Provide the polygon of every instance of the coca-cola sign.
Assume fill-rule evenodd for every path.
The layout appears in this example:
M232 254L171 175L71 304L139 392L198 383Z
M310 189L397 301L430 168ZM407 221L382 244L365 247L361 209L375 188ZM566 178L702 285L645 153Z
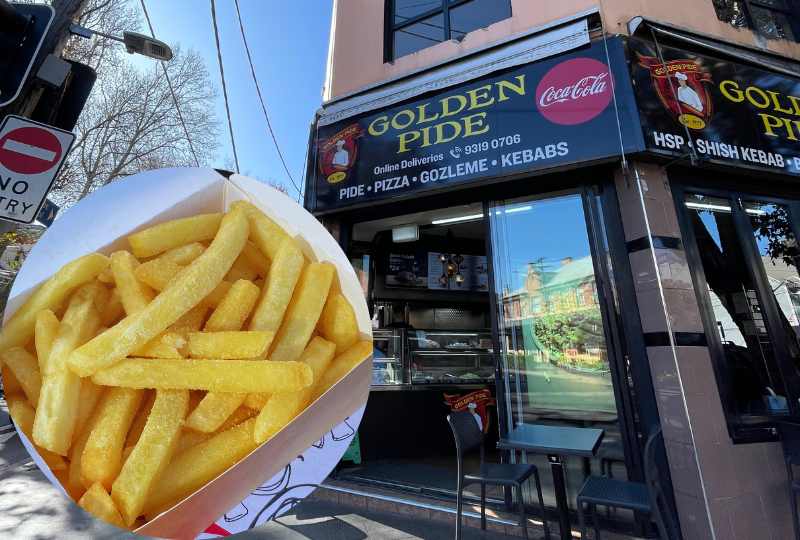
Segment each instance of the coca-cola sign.
M550 121L560 125L574 125L586 122L596 117L607 108L612 98L611 77L607 64L592 58L577 58L562 62L548 71L538 84L536 92L537 106L542 115Z

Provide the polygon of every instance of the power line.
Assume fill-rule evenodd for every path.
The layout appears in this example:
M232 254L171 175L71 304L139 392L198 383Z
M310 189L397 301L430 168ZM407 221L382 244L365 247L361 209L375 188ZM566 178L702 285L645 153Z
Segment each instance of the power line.
M240 174L238 159L235 144L231 118L225 80L221 52L215 9L215 4L214 0L211 0L211 13L215 36L216 45L220 71L227 118L236 168L236 172Z
M188 143L197 167L200 167L199 161L196 154L179 106L164 61L161 61L161 66L168 84L171 95ZM140 0L141 5L152 36L155 39L154 31L145 4L145 0Z
M271 125L257 79L247 41L238 4L238 0L234 0L234 4L236 10L241 33L245 47L247 56L250 66L252 75L268 128L280 159L291 182L302 198L302 192L295 182L283 157Z

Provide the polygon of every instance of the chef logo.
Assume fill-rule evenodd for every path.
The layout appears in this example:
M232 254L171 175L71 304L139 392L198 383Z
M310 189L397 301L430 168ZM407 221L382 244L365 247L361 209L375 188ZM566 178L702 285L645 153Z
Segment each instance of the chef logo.
M660 101L673 119L679 123L684 123L689 129L697 131L704 130L710 123L712 114L713 104L705 83L712 83L710 74L703 73L702 67L692 60L677 60L666 62L667 70L657 57L646 57L637 52L641 66L649 70L653 86ZM683 113L683 122L680 118Z
M494 398L492 398L488 389L484 389L472 392L462 397L460 394L451 395L445 394L445 404L450 406L452 412L457 412L468 409L480 419L480 424L482 428L482 433L485 437L489 430L489 417L486 406L495 406Z
M353 124L333 136L321 139L318 144L319 148L319 165L320 171L329 183L333 184L341 182L346 179L357 158L359 144L358 140L364 133L359 124Z

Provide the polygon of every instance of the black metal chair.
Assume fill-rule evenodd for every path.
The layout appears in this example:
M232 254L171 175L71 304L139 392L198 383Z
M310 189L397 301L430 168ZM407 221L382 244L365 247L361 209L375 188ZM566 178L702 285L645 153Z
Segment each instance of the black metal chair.
M596 509L597 504L614 507L650 513L655 520L661 540L669 540L671 536L667 532L661 511L661 507L667 508L661 488L655 458L657 442L661 434L660 424L656 424L650 431L645 448L645 480L644 484L591 475L587 479L577 499L580 529L582 540L586 540L585 519L583 504L588 504L591 508L596 540L600 540L600 532ZM672 525L671 517L667 509L666 515ZM663 506L659 507L659 500Z
M547 522L540 481L536 466L531 464L484 463L484 450L482 434L478 423L468 410L452 414L447 417L454 434L457 449L458 471L456 540L461 540L461 522L463 499L463 489L468 485L476 483L481 484L481 529L486 530L485 503L485 485L498 485L515 487L522 529L522 538L528 540L527 527L521 486L530 476L534 476L546 540L551 540ZM463 470L463 454L480 449L481 467L476 471L466 475Z
M777 428L783 450L789 481L789 491L791 502L792 514L796 540L800 540L800 523L798 520L798 515L797 494L800 490L800 483L794 477L794 473L793 466L800 466L800 425L787 422L777 422Z

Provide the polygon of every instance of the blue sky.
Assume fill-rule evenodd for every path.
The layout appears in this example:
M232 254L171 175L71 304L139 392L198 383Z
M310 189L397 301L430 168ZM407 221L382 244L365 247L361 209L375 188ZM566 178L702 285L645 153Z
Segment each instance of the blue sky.
M244 27L256 73L272 126L284 157L295 182L300 185L310 124L314 114L321 104L321 93L325 77L333 0L298 0L291 2L255 0L239 0ZM269 133L252 79L232 0L216 0L216 9L222 55L234 133L241 172L265 181L274 179L287 187L291 196L297 200L297 191L293 188L281 163ZM157 38L171 44L180 43L183 48L193 48L201 53L212 78L219 90L216 112L221 122L218 157L215 166L222 167L226 157L233 158L224 105L209 1L175 0L160 2L149 0L146 4Z

